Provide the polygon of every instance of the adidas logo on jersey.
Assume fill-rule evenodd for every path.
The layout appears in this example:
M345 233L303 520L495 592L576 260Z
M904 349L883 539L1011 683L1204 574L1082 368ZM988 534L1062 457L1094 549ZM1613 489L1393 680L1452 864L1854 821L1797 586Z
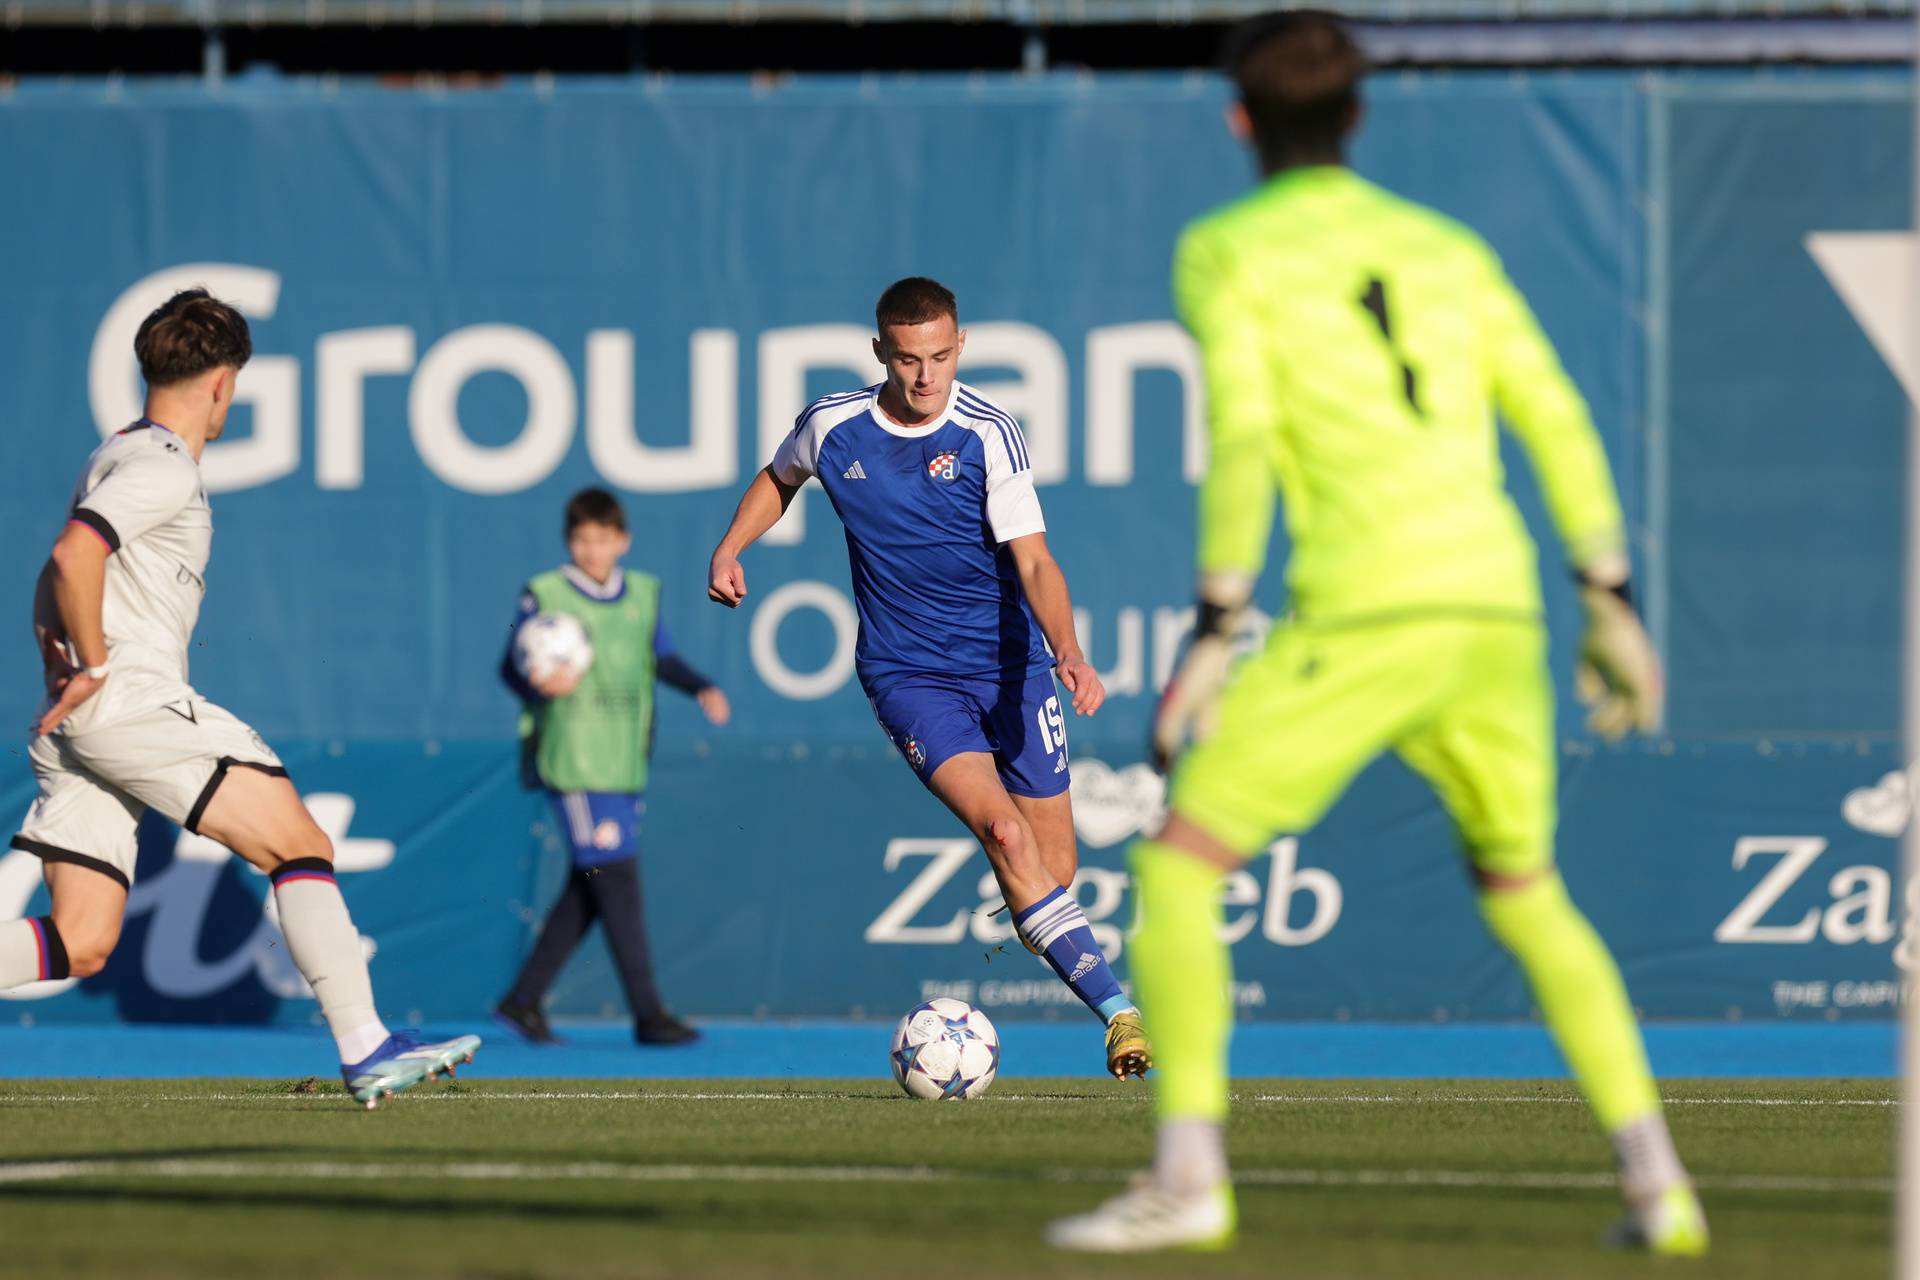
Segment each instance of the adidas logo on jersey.
M842 473L842 478L854 480L863 480L869 478L860 462L856 460L852 465Z

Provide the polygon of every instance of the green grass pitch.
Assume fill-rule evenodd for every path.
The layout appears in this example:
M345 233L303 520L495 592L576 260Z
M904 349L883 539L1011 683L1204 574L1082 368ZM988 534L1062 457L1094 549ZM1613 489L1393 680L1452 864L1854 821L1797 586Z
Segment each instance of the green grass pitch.
M1244 1227L1238 1248L1224 1255L1086 1259L1052 1253L1039 1240L1047 1219L1094 1204L1149 1158L1151 1110L1142 1086L1090 1081L1005 1080L985 1099L952 1105L908 1100L884 1082L504 1081L424 1087L371 1114L354 1107L333 1083L86 1081L0 1082L0 1274L23 1276L527 1277L1160 1276L1419 1277L1869 1277L1887 1273L1894 1112L1889 1082L1666 1081L1676 1138L1698 1177L1715 1234L1714 1254L1702 1263L1658 1262L1599 1246L1618 1210L1605 1145L1564 1083L1238 1080L1231 1136Z

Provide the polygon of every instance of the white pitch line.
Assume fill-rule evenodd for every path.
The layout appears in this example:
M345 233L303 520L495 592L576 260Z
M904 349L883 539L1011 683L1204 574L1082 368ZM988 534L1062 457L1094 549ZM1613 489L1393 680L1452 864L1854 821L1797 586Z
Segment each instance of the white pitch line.
M406 1093L405 1101L747 1101L812 1102L863 1100L894 1100L890 1093L795 1092L583 1091L434 1091ZM1534 1103L1585 1106L1579 1096L1499 1095L1307 1095L1259 1094L1235 1096L1237 1102L1332 1106L1355 1105L1437 1106ZM1777 1107L1895 1107L1899 1102L1892 1098L1825 1099L1817 1098L1671 1097L1663 1100L1669 1106L1698 1105ZM131 1099L143 1103L253 1102L272 1103L340 1100L345 1093L325 1088L312 1094L273 1093L164 1095ZM1147 1095L1115 1098L1109 1095L1034 1095L999 1093L989 1095L994 1102L1110 1104L1147 1101ZM48 1103L77 1104L103 1101L99 1095L0 1094L0 1106Z
M1554 1172L1491 1172L1435 1170L1233 1170L1235 1183L1274 1186L1364 1187L1615 1190L1618 1176L1610 1173ZM1707 1175L1694 1178L1701 1190L1797 1193L1845 1192L1891 1193L1895 1180L1885 1177L1836 1177L1789 1175Z
M623 1091L591 1092L451 1091L443 1090L407 1092L406 1101L448 1101L485 1099L507 1101L648 1101L671 1100L816 1101L836 1101L876 1095L833 1093L629 1092ZM340 1100L346 1097L345 1092L326 1086L312 1093L273 1093L165 1095L128 1099L144 1103L246 1102L274 1103ZM0 1095L0 1105L47 1102L70 1103L96 1103L103 1100L99 1095Z
M1666 1100L1669 1104L1682 1105L1742 1105L1765 1106L1844 1106L1891 1107L1898 1105L1898 1100L1893 1098L1871 1099L1768 1099L1746 1098L1676 1098Z
M1549 1096L1529 1095L1507 1096L1479 1095L1421 1096L1375 1095L1293 1095L1261 1094L1235 1100L1268 1103L1342 1105L1352 1104L1423 1105L1501 1104L1534 1103L1585 1106L1585 1100L1577 1096ZM1671 1097L1663 1099L1664 1105L1786 1106L1844 1106L1891 1107L1897 1105L1897 1099L1854 1099L1711 1097Z
M1118 1181L1118 1175L1101 1170L999 1171L940 1170L922 1166L879 1166L631 1165L603 1162L544 1164L532 1162L482 1162L476 1163L247 1161L185 1158L151 1160L106 1158L0 1163L0 1184L24 1184L84 1178L304 1180L308 1181L439 1180L459 1182L529 1181L786 1183L793 1182L902 1183L1039 1180L1056 1182L1107 1183ZM1274 1187L1612 1190L1617 1183L1613 1174L1576 1172L1496 1172L1453 1170L1390 1170L1242 1169L1234 1175L1241 1185ZM1890 1193L1893 1179L1774 1175L1711 1175L1697 1180L1702 1190L1790 1193Z

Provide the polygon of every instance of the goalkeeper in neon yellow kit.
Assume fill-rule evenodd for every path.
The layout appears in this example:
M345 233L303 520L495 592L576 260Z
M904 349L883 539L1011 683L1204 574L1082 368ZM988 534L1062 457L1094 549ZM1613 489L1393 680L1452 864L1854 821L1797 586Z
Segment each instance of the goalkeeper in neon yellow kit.
M1063 1247L1110 1251L1228 1244L1236 1221L1221 1132L1227 1109L1228 951L1217 935L1223 876L1279 834L1310 829L1367 762L1391 749L1432 784L1456 823L1472 864L1485 924L1522 966L1548 1026L1615 1149L1630 1213L1621 1240L1674 1255L1706 1251L1706 1221L1671 1141L1623 983L1609 951L1569 899L1554 865L1555 783L1553 701L1534 547L1503 485L1493 418L1496 407L1527 450L1579 581L1588 621L1578 679L1596 731L1610 738L1657 726L1663 694L1659 663L1630 603L1622 518L1604 454L1581 398L1494 253L1470 230L1374 186L1343 167L1343 141L1357 121L1361 56L1335 18L1300 11L1243 23L1229 43L1228 67L1241 94L1228 119L1256 150L1267 178L1257 190L1191 224L1174 254L1175 302L1203 352L1209 404L1209 464L1201 492L1197 636L1156 713L1155 750L1163 764L1191 741L1172 776L1166 825L1130 851L1142 922L1129 948L1135 995L1157 1031L1159 1138L1154 1173L1094 1212L1055 1223L1049 1238ZM1229 680L1229 639L1261 569L1278 496L1294 550L1287 570L1293 614Z

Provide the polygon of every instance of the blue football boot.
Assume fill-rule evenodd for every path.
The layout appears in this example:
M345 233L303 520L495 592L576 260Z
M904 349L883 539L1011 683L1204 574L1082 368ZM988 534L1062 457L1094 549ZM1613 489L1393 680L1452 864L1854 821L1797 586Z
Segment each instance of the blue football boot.
M360 1062L342 1067L343 1080L354 1099L372 1111L382 1098L391 1098L395 1093L443 1074L451 1079L456 1064L470 1061L481 1042L478 1036L464 1035L443 1042L423 1043L404 1031L391 1034L373 1053Z

